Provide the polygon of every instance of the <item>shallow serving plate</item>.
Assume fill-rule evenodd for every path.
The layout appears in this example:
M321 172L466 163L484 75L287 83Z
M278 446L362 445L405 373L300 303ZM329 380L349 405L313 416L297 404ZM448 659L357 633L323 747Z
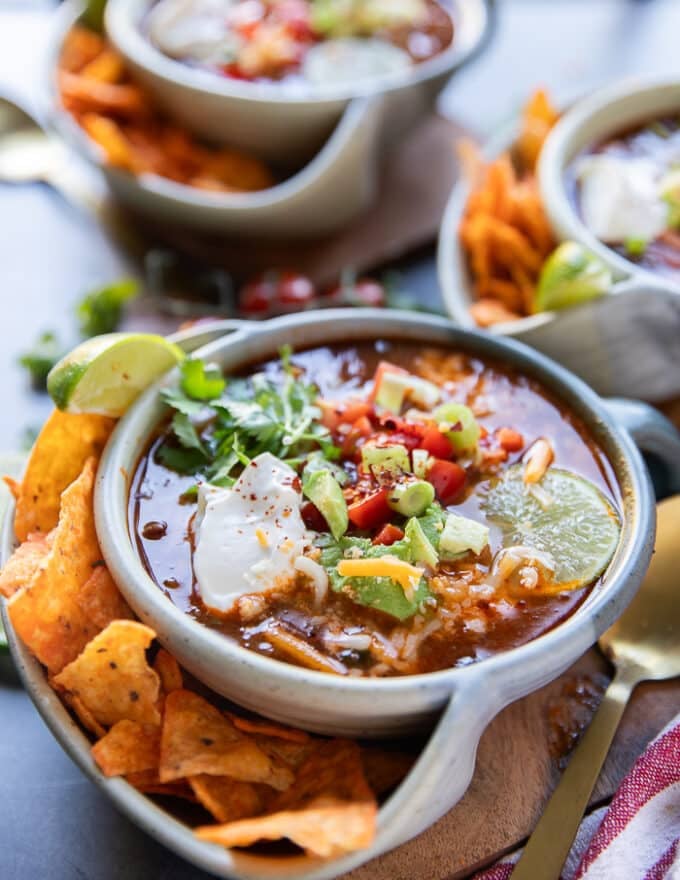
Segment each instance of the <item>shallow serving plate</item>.
M379 811L377 839L369 849L328 863L301 856L289 858L252 855L196 841L189 829L120 779L104 779L90 758L90 743L47 684L44 671L17 639L2 605L11 651L29 694L57 739L80 767L129 818L176 853L219 876L251 880L270 878L329 880L416 836L458 801L470 782L478 740L488 721L507 704L557 676L586 650L621 612L641 582L652 551L654 532L654 502L647 474L630 436L616 424L616 418L631 426L643 447L654 449L680 477L680 439L670 424L648 406L627 402L604 403L584 385L560 367L519 344L461 330L443 319L365 309L358 323L355 310L338 310L321 315L305 314L252 326L226 321L177 339L189 350L200 344L199 355L217 361L227 369L273 354L284 341L298 347L380 337L437 343L499 359L541 380L584 419L610 459L621 488L624 520L621 542L605 578L572 617L552 631L525 646L467 668L385 681L345 681L254 655L194 622L172 605L150 580L135 555L125 521L130 470L161 410L157 400L159 387L177 380L174 372L146 392L119 425L106 451L97 479L96 515L103 552L121 588L139 615L157 629L160 639L188 669L241 704L270 716L328 732L375 735L409 727L443 708L443 712L414 769ZM2 553L5 559L13 547L13 524L9 516L3 532Z

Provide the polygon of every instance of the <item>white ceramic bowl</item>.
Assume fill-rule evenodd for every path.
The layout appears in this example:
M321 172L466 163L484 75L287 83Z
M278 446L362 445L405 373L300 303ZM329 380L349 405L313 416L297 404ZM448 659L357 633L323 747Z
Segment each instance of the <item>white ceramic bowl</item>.
M262 856L197 841L189 828L121 779L106 779L95 765L90 752L91 743L50 688L44 670L15 636L2 599L0 606L15 663L30 696L47 725L74 761L125 815L160 842L188 860L218 876L238 880L330 880L415 837L460 800L472 776L477 743L486 724L504 705L553 678L571 663L612 623L636 590L648 563L654 538L654 504L645 468L628 434L617 426L616 419L628 425L646 448L654 448L680 479L680 442L674 429L657 413L644 405L619 401L606 404L566 371L522 345L466 332L441 319L372 310L362 311L359 323L354 310L341 310L320 316L310 314L268 322L255 327L227 321L184 333L176 340L188 350L204 344L200 354L220 362L228 369L274 353L284 340L298 346L385 337L441 344L498 358L539 379L564 399L586 422L610 458L621 487L624 511L623 538L605 579L571 618L539 639L503 655L463 669L385 681L340 682L336 677L305 670L252 654L190 620L171 604L150 580L135 555L125 523L129 479L118 467L126 467L128 476L161 410L157 400L159 388L176 380L174 372L144 395L116 429L97 477L96 510L99 535L108 563L135 610L158 630L160 640L209 683L221 680L220 691L238 695L238 702L276 718L309 721L306 726L343 733L384 731L383 712L395 729L449 702L411 773L380 809L376 839L369 849L329 862L306 857ZM12 516L8 516L2 535L0 554L4 562L14 545Z
M172 116L203 136L236 145L272 161L290 165L310 159L329 135L353 99L374 95L381 98L381 140L384 145L407 129L422 116L451 75L480 50L490 26L490 13L488 0L449 0L456 32L451 47L431 60L398 73L369 80L357 86L326 87L294 92L275 84L242 82L190 67L166 56L154 47L139 27L154 0L108 0L105 26L112 42L125 58L135 75L156 97Z
M176 372L146 392L118 425L104 455L98 477L95 503L98 530L107 564L135 612L157 632L160 640L191 672L215 690L242 705L287 723L320 732L356 736L389 735L421 726L451 699L465 719L460 734L466 740L468 725L477 729L475 718L488 719L511 700L548 682L577 658L616 617L639 584L651 551L654 511L645 470L630 439L619 430L596 395L565 370L518 343L467 332L442 319L378 310L334 310L322 313L305 313L243 328L199 350L201 356L218 362L228 373L255 361L274 356L282 344L290 343L296 348L381 338L414 340L427 344L439 344L497 359L541 381L585 420L613 463L622 492L624 515L623 537L606 577L566 623L526 645L472 666L427 674L385 679L347 679L297 667L253 653L188 617L160 591L142 565L128 531L126 513L131 478L137 462L165 410L158 389L178 381Z
M366 97L351 102L322 148L302 169L274 187L254 193L222 193L205 191L153 175L136 176L107 164L103 152L74 121L60 104L56 77L57 61L65 35L77 20L83 9L82 0L69 0L58 13L48 68L49 124L80 156L100 170L113 194L123 205L163 226L168 225L230 236L300 238L321 236L346 225L372 203L377 188L379 139L382 113L379 97Z
M540 192L547 215L558 239L579 241L609 265L616 279L632 279L640 283L680 293L680 284L643 268L629 261L598 240L583 223L567 189L565 171L577 156L585 149L627 129L661 115L678 115L680 111L680 78L634 77L599 90L574 105L553 128L542 150L537 170Z

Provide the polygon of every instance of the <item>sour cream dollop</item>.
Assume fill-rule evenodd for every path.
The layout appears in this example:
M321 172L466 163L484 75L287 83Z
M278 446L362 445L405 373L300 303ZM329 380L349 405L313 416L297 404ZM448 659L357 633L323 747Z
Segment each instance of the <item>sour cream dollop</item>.
M314 534L306 529L300 513L302 497L297 476L289 466L269 453L264 453L249 463L232 489L218 488L205 483L199 489L199 504L195 527L194 572L201 597L206 606L221 612L229 611L237 599L244 594L268 590L296 576L296 560L311 543Z
M621 243L629 239L652 240L664 231L668 222L668 208L659 194L658 167L646 158L626 158L604 155L587 156L579 163L577 174L581 187L580 205L583 218L586 225L595 236L605 243Z

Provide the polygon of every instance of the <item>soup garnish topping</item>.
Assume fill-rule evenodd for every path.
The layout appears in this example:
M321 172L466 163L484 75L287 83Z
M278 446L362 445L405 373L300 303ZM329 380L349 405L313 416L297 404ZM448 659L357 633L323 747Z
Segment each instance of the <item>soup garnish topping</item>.
M191 359L183 363L180 386L162 392L173 414L140 463L131 500L131 520L143 558L160 585L171 570L181 586L167 592L195 616L259 652L318 669L348 675L390 675L427 671L477 659L532 637L567 614L608 565L619 539L619 520L606 482L589 480L599 456L564 414L557 419L569 443L556 442L555 413L537 418L545 434L522 412L530 403L541 409L547 405L538 388L469 359L436 351L417 354L405 344L393 349L401 357L375 362L375 350L315 351L295 355L283 349L280 359L243 376L223 378L216 368ZM172 504L179 513L160 541L145 541L143 526L158 505ZM504 401L516 407L519 422L498 424ZM319 370L323 389L311 382ZM417 372L401 364L415 359Z

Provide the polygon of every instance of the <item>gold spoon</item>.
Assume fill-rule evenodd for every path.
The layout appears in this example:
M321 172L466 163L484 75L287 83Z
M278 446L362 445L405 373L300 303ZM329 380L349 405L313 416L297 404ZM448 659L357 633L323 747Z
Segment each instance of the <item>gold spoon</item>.
M657 507L657 533L654 557L642 587L624 614L599 640L599 646L615 667L616 672L589 727L579 744L512 874L512 880L558 880L594 787L625 708L636 685L642 681L669 679L680 675L680 548L678 542L680 534L680 494L662 502Z

